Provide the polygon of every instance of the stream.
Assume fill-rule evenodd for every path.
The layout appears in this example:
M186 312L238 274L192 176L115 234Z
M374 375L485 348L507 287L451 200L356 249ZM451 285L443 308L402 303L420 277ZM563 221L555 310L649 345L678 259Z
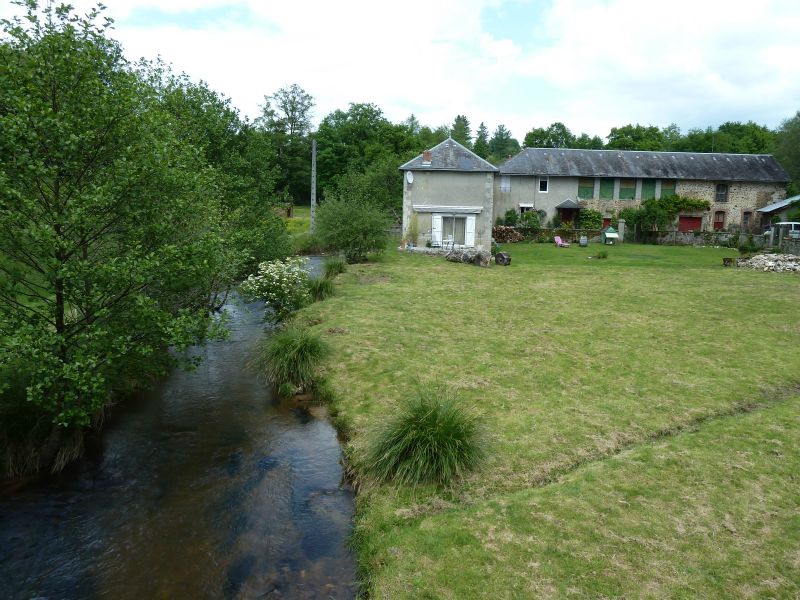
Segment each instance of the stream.
M193 349L203 360L195 372L176 371L152 390L131 398L117 408L102 434L91 438L85 456L60 475L43 477L15 493L0 498L0 598L50 599L107 598L354 598L356 593L354 558L346 545L353 521L353 493L343 476L341 445L323 407L305 407L292 400L278 401L246 365L264 331L262 303L246 304L233 298L227 305L231 338Z

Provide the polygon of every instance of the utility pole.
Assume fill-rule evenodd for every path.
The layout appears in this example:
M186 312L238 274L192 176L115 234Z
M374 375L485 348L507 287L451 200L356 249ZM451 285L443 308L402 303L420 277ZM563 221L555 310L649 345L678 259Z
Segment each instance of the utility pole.
M311 189L310 212L310 231L315 233L316 217L316 208L317 204L316 199L316 161L317 143L316 139L312 139L312 152L311 175Z

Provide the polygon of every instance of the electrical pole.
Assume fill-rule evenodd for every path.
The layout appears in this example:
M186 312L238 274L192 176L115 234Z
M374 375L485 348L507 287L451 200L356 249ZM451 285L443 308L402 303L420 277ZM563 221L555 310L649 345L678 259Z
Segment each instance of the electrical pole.
M315 215L317 202L316 201L316 161L317 143L316 139L312 139L312 152L311 175L311 189L310 212L310 230L312 233L315 231L316 219Z

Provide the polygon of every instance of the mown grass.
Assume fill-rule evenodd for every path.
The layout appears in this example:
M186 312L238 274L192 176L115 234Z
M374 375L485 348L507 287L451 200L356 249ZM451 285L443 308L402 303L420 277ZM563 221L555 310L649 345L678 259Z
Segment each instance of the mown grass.
M338 278L337 296L303 311L323 329L346 329L347 335L328 335L338 364L330 374L335 393L337 418L350 435L349 453L363 455L367 430L386 416L411 390L414 381L445 381L457 388L462 401L479 410L489 435L490 451L483 468L452 489L418 488L413 492L388 485L366 487L359 492L356 540L367 588L376 597L507 597L624 595L628 597L694 596L692 585L712 596L729 596L733 579L737 590L788 597L798 582L778 569L800 564L799 535L773 549L774 538L733 522L743 557L751 547L764 552L764 559L752 557L754 568L743 572L731 555L737 544L677 527L671 515L698 510L692 519L706 531L716 531L715 513L737 516L734 504L760 505L755 490L743 485L739 499L729 497L732 480L718 464L728 439L722 436L718 449L691 446L702 432L730 423L733 433L718 432L756 456L759 440L778 430L797 446L797 422L785 415L781 426L757 416L729 416L800 378L800 315L800 276L722 268L722 256L736 256L736 250L632 245L609 248L607 261L590 258L599 247L557 249L551 245L509 244L513 265L485 270L429 257L390 253L373 263L352 267ZM746 475L778 494L768 519L773 532L796 531L800 491L785 475L800 468L800 456L783 451L786 469L763 470L758 461ZM640 508L626 513L630 530L619 530L613 522L603 531L581 503L591 501L594 512L616 514L629 489L637 490ZM684 452L700 473L686 481L686 471L662 468L661 442L684 464ZM561 512L539 519L529 494ZM739 419L753 423L753 445L736 435ZM769 560L781 554L784 566L771 568ZM692 499L702 499L708 507L695 509ZM684 542L696 550L676 554ZM502 528L504 514L515 527ZM699 434L678 433L696 428Z

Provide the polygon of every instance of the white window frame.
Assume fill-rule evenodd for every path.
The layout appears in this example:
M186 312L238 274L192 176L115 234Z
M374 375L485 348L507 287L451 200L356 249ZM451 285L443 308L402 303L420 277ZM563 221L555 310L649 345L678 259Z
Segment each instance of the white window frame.
M454 245L456 248L475 247L476 217L474 214L454 213L434 213L432 216L431 242L434 247L441 247L443 244L443 218L449 217L462 218L466 218L465 227L465 243L462 245Z
M549 193L549 176L540 176L538 183L538 193ZM542 185L544 182L544 189L542 189Z

